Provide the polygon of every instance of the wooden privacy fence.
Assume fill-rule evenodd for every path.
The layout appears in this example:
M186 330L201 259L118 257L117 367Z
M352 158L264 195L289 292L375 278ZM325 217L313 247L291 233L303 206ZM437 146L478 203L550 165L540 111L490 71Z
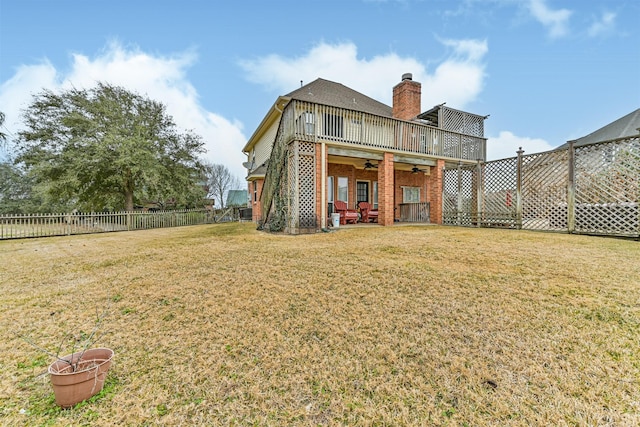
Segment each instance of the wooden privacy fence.
M640 135L629 137L576 147L570 142L567 148L541 153L526 155L519 151L517 157L488 162L470 166L463 165L445 170L443 190L443 220L445 224L464 226L511 228L599 235L640 237Z
M0 215L0 239L7 239L55 236L137 230L204 224L214 222L214 216L212 211L204 209L149 212L136 211L128 212L72 213L50 214Z

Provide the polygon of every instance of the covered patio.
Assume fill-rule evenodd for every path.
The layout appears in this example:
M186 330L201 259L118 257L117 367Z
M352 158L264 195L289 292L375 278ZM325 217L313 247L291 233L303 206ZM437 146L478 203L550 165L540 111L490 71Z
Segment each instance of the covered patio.
M325 154L319 153L319 158L326 160L319 165L320 173L316 192L320 195L320 227L325 228L331 225L331 214L342 211L344 204L349 212L348 219L341 215L341 224L366 222L381 225L391 225L395 223L437 223L440 219L432 216L438 213L430 208L441 203L441 189L440 185L444 163L434 159L427 159L422 156L412 156L404 154L381 153L330 146L324 148ZM366 209L367 203L374 215L367 215ZM321 152L324 144L319 144Z

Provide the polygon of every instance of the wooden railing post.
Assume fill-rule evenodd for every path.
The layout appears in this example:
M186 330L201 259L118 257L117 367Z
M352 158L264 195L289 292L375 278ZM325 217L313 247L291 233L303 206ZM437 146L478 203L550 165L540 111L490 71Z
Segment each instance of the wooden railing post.
M517 157L516 190L516 229L522 229L523 223L523 212L522 189L522 183L523 163L522 156L524 152L520 146L517 152Z
M484 195L483 184L483 175L482 160L478 158L476 169L476 225L477 227L481 227L483 216L483 199Z
M462 225L462 213L463 207L462 174L462 163L459 161L457 169L457 204L456 208L457 212L457 224L458 226Z
M567 219L568 233L573 233L575 230L575 150L573 141L569 141L568 154L568 171L567 194Z

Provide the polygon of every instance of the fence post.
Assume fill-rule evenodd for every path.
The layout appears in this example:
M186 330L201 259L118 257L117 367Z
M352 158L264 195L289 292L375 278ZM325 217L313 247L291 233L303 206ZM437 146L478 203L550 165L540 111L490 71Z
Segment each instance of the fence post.
M522 156L524 152L520 146L517 152L517 156L516 193L516 229L522 229L523 223L523 212L522 189L522 183L523 163Z
M567 219L568 233L573 233L575 230L575 150L573 141L569 141L568 154L568 171L567 194Z
M126 219L127 231L130 231L131 229L131 212L127 211L126 214Z
M477 184L476 186L477 192L476 225L477 227L481 227L482 221L484 217L484 213L482 208L484 204L483 198L484 196L484 187L482 161L482 159L477 159L477 167L476 176Z
M457 213L457 225L460 226L462 221L463 196L462 193L462 163L459 161L457 169L457 207L456 205Z

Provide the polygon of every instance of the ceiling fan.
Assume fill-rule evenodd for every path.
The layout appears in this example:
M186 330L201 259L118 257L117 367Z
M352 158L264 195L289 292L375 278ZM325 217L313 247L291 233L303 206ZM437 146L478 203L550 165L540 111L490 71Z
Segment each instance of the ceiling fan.
M411 171L411 173L416 174L420 172L422 172L426 173L428 171L425 169L421 169L416 166L418 165L414 165Z
M367 160L364 164L364 169L376 168L379 166L376 164L374 164L369 161L371 160Z

